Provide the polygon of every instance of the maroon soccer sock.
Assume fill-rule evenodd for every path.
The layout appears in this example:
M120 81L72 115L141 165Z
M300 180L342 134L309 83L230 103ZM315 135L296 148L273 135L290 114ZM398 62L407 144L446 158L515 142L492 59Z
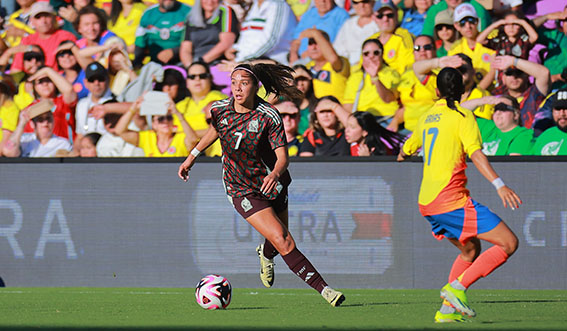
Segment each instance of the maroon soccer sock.
M278 253L278 252L269 240L265 239L265 241L263 251L264 256L268 259L272 259L279 254Z
M327 284L315 268L303 254L295 247L288 255L282 256L284 260L288 266L293 272L310 286L320 293Z

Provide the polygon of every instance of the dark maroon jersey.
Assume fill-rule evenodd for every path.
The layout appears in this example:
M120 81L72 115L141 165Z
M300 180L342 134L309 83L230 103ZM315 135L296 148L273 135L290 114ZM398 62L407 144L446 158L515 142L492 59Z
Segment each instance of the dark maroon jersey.
M227 194L232 197L241 197L253 193L263 195L260 190L264 179L272 170L277 159L274 150L279 147L288 146L280 113L272 105L260 99L255 108L247 113L237 113L234 108L234 99L230 98L213 103L211 110L212 124L218 133L222 148L223 178ZM264 196L270 200L275 199L284 186L289 186L291 178L287 170L280 176L278 188Z

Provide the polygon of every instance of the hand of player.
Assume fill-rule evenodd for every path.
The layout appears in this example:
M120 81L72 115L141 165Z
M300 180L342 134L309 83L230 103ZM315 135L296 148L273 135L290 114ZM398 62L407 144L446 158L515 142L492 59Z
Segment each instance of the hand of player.
M406 160L408 157L409 159L409 155L405 154L405 153L401 148L400 151L397 157L397 162L402 162Z
M186 182L188 181L189 177L189 172L195 160L195 159L192 155L188 155L190 156L179 166L178 173L179 178Z
M513 190L506 186L499 188L497 192L501 199L504 207L507 208L508 206L513 210L517 209L522 203L521 199L519 197Z
M278 183L279 177L275 172L272 172L266 176L260 189L263 194L266 195L272 192L276 187Z

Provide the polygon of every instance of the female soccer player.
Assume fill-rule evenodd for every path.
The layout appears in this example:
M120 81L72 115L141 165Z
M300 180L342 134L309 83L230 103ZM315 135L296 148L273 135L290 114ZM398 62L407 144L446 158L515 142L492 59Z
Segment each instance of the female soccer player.
M454 311L456 310L471 317L477 315L469 305L465 291L481 277L485 277L505 262L517 249L518 241L515 235L500 218L486 207L471 199L466 186L467 179L465 174L466 164L464 156L468 155L483 176L494 185L505 207L518 208L522 202L513 190L506 186L491 166L482 151L480 133L473 113L467 109L460 107L458 103L464 91L462 75L456 69L448 67L440 71L437 80L438 89L441 97L429 111L420 118L416 131L405 143L397 161L402 161L422 147L424 168L419 199L420 212L431 224L434 235L440 240L445 237L462 252L454 262L449 275L449 283L442 288L441 297L445 299L441 308L435 315L435 322L459 322L465 319ZM481 254L480 240L484 240L494 245Z
M289 164L286 139L281 117L276 108L261 99L257 94L261 82L267 92L292 98L296 98L302 94L293 84L292 69L283 65L265 64L238 64L231 73L231 90L234 97L216 102L211 107L211 126L183 163L179 167L178 176L186 182L189 178L188 173L199 154L220 137L223 157L223 179L227 195L236 210L267 240L257 248L261 266L260 277L266 287L271 287L274 280L273 259L279 252L291 270L309 285L316 290L333 306L339 306L345 299L344 294L329 287L315 268L297 248L288 228L288 215L287 186L292 182L287 168Z

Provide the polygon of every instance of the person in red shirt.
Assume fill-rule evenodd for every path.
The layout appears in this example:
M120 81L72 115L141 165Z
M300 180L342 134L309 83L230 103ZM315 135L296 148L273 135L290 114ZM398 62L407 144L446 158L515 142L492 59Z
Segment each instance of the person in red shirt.
M35 28L36 32L23 38L20 44L27 45L38 45L42 49L45 56L45 64L52 68L57 69L56 58L56 50L61 42L67 40L76 41L75 36L70 32L59 29L56 20L56 14L52 6L47 2L37 2L32 5L30 12L30 22ZM23 70L23 53L17 53L14 58L11 68L11 72L18 72Z
M32 104L36 103L43 99L51 99L56 107L52 110L54 121L54 134L60 137L68 139L72 144L75 137L75 108L78 97L71 84L63 76L59 75L56 71L49 67L42 67L27 80L33 82L34 95L36 99ZM23 132L34 132L33 127L28 122Z
M279 253L290 269L311 287L316 290L333 306L338 306L346 299L342 293L329 287L320 274L304 255L297 249L296 244L288 229L288 204L287 187L292 181L287 169L289 162L286 137L281 117L277 109L257 95L260 82L267 92L297 100L302 94L293 84L292 68L281 65L259 63L257 64L238 64L231 73L231 90L234 97L216 102L211 107L211 124L207 132L180 166L178 172L180 178L187 182L189 172L199 154L219 138L222 146L224 183L227 195L237 212L267 240L256 249L260 260L261 268L260 277L265 287L272 287L274 279L273 270L274 266L273 259Z

